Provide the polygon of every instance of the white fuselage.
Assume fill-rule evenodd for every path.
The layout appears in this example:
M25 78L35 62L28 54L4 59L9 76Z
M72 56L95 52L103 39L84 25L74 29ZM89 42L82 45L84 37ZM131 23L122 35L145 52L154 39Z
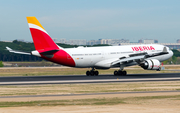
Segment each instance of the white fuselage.
M95 67L99 64L102 64L103 61L104 65L113 61L115 61L122 57L129 57L130 54L134 54L147 52L148 54L159 53L157 52L162 52L165 46L161 45L153 44L145 44L141 45L133 45L119 46L115 46L97 47L80 47L76 48L64 49L73 59L75 62L75 67ZM173 54L173 52L167 47L168 54L152 57L149 59L156 59L160 61L161 62L170 58ZM126 65L127 66L135 65L138 63L134 62L132 62ZM152 47L153 47L153 49L149 48Z

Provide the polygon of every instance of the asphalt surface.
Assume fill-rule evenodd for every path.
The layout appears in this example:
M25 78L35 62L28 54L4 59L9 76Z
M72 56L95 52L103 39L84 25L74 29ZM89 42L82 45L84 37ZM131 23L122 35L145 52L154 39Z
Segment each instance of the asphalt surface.
M39 84L61 84L84 83L96 83L113 82L128 82L151 81L173 81L180 80L180 73L157 73L155 74L129 74L125 76L104 75L95 76L77 75L68 75L46 76L32 76L8 77L0 77L0 85L22 85Z

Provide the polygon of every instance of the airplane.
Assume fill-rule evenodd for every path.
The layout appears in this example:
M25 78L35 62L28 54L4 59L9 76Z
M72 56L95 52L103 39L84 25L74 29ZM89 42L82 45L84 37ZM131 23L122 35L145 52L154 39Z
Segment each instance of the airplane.
M32 37L34 44L36 50L32 51L28 53L28 52L17 51L7 47L5 48L10 51L9 52L21 54L32 55L40 57L46 60L66 66L74 67L79 68L91 68L91 70L86 71L86 75L89 76L99 76L99 71L98 73L97 69L102 69L119 68L119 70L114 71L114 75L127 75L127 73L124 69L124 68L129 66L138 65L141 67L145 70L155 70L160 71L161 69L161 62L166 60L172 57L173 53L169 47L163 45L155 44L145 44L135 45L115 46L93 47L85 47L81 46L76 48L63 48L57 45L36 18L37 17L27 17L27 20Z

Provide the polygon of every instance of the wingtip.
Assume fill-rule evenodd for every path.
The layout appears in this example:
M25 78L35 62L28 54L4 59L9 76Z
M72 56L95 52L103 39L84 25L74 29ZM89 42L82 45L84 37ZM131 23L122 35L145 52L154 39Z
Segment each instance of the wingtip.
M6 46L6 49L10 51L12 50L12 49Z

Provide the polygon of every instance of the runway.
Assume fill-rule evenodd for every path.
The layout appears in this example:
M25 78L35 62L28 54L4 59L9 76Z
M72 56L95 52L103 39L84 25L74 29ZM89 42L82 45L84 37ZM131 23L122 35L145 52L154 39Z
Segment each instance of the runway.
M0 85L25 85L42 84L70 84L87 83L99 83L116 82L139 82L156 81L176 81L180 80L180 73L157 73L155 74L129 74L125 76L104 75L95 76L77 75L66 75L48 76L34 76L8 77L0 77Z

